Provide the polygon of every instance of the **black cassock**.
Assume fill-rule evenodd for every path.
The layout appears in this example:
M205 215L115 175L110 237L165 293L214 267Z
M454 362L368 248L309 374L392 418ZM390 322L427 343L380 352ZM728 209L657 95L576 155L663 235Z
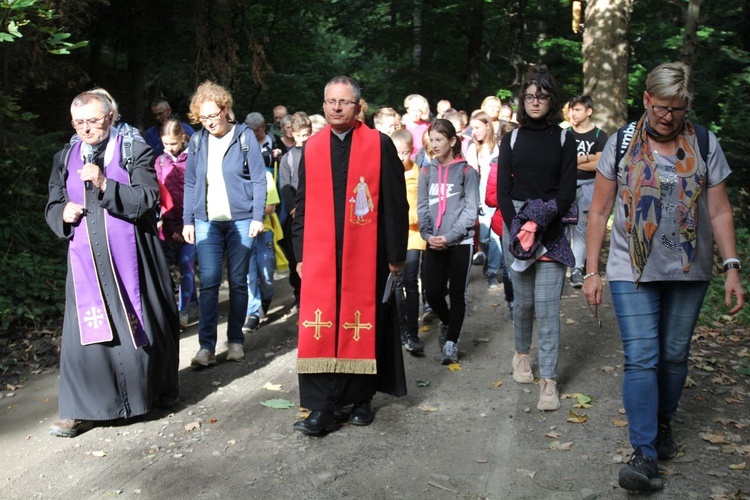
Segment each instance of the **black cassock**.
M140 272L139 278L144 327L149 342L146 346L135 348L127 326L127 317L119 302L103 294L112 323L115 338L111 342L81 345L72 273L68 262L60 367L59 414L61 419L108 420L133 417L147 413L159 398L172 399L178 394L179 324L168 265L160 247L152 210L158 205L159 190L153 165L153 157L149 146L134 140L130 187L108 179L106 192L101 193L95 188L86 191L87 214L76 228L63 222L62 213L68 201L60 162L61 152L55 155L49 183L49 197L45 214L48 225L58 237L70 239L75 231L85 229L83 223L92 228L104 227L105 209L112 215L133 220ZM115 278L109 266L97 267L102 288L115 289ZM92 230L89 234L91 245L99 252L107 252L106 233ZM94 162L103 166L102 153ZM75 171L66 175L78 175Z
M371 399L376 391L398 396L406 396L406 384L395 303L393 299L385 305L381 300L389 270L388 264L405 262L408 234L408 204L406 196L403 165L390 138L381 133L381 159L380 196L378 206L378 225L376 283L375 297L377 302L376 315L376 345L377 375L348 374L344 373L299 374L301 406L312 410L337 411L350 404L362 402ZM337 274L337 294L340 298L341 270L344 226L348 210L347 176L352 139L352 131L348 131L343 141L331 132L331 152L337 253L330 258L335 261ZM293 232L294 251L298 262L303 262L303 281L305 274L302 245L304 230L305 204L315 202L313 194L306 200L306 173L304 155L299 166L299 176Z

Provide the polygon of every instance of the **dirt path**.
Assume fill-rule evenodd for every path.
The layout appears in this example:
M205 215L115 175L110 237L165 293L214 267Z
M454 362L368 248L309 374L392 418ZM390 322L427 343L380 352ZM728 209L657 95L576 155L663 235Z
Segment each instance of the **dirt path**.
M576 398L563 399L560 411L543 413L535 409L539 388L515 384L510 375L510 359L513 353L512 328L501 290L489 292L477 266L472 270L469 313L460 345L461 369L453 372L437 362L437 326L424 333L427 356L418 358L405 354L409 395L400 399L379 395L375 397L376 420L369 428L346 427L323 438L310 438L294 432L291 425L299 416L295 365L296 316L284 316L289 300L276 301L280 308L260 330L246 338L247 359L238 365L221 362L214 368L197 372L186 366L197 348L196 327L189 328L182 336L181 358L182 401L173 413L155 413L145 421L96 428L72 440L49 437L45 431L57 414L56 373L29 375L12 397L4 390L0 402L0 498L45 498L282 498L535 499L628 498L615 484L622 459L630 453L621 400L622 353L611 307L602 306L603 328L591 317L582 296L567 285L564 292L559 386L561 393L591 396L591 408L575 409ZM675 461L664 463L666 489L654 498L749 498L750 486L750 454L750 377L737 371L748 359L748 337L707 333L694 343L693 387L686 389L674 432L682 452ZM273 409L260 403L279 398L295 403L290 409ZM568 423L570 410L586 416L583 424ZM288 293L284 281L278 281L280 297Z

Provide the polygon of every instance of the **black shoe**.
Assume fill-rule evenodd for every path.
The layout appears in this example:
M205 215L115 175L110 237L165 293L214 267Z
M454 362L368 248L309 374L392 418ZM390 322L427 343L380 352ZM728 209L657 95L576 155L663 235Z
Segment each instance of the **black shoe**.
M487 276L488 286L488 288L493 289L498 289L500 286L499 282L497 278L497 275L493 273L489 273Z
M371 406L371 402L369 399L368 401L355 404L350 415L348 420L349 424L360 426L366 426L371 424L374 420L374 413Z
M659 470L655 459L651 457L644 457L641 448L637 448L631 456L627 465L620 470L619 474L618 483L621 488L631 491L646 491L659 490L663 488L663 481L660 477Z
M319 435L337 430L341 427L336 420L333 412L315 410L310 413L308 417L303 420L298 421L293 424L294 429L301 432L306 435Z
M259 328L260 320L259 315L248 315L242 328L242 332L246 334L255 331Z
M672 437L671 425L670 422L660 422L658 425L658 430L654 445L660 460L669 460L675 458L678 452L678 448Z
M418 354L423 352L424 346L422 341L415 332L412 334L406 335L406 340L403 344L406 350L412 354Z
M584 281L584 277L583 273L581 269L576 268L572 272L570 278L570 283L573 288L579 289L583 287Z

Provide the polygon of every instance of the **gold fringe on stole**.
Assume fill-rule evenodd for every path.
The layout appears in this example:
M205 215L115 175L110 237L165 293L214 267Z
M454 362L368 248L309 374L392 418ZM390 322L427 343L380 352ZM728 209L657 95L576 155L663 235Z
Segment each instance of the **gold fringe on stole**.
M344 373L359 374L372 375L377 374L376 359L336 359L336 373Z
M331 373L335 371L337 361L336 358L298 358L297 363L297 373Z
M372 375L377 374L377 367L375 359L347 359L325 358L298 358L297 363L297 373L346 373Z

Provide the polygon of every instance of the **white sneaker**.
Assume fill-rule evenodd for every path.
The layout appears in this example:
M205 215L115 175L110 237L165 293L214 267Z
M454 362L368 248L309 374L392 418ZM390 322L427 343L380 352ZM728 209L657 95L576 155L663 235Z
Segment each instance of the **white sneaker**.
M191 361L191 366L201 366L205 367L216 364L215 354L211 352L207 349L201 348L196 355Z
M534 380L531 361L528 354L515 354L512 361L513 379L517 382L527 384L533 383Z
M234 361L238 362L244 359L245 355L243 345L238 343L228 343L228 350L226 360L229 361Z
M560 403L556 386L556 381L553 379L548 379L542 378L539 383L540 387L540 395L537 407L538 410L547 411L553 411L560 408Z

